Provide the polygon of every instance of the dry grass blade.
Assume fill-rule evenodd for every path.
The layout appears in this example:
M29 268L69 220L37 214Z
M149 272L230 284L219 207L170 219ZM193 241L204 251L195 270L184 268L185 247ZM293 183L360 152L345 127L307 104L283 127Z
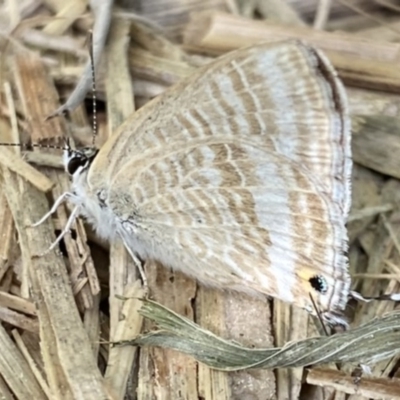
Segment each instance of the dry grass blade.
M189 359L186 355L182 354L176 353L168 349L156 348L144 348L140 349L138 380L138 387L137 391L139 398L152 398L159 389L159 383L151 377L163 370L163 378L168 384L163 386L163 391L165 398L176 398L183 393L185 397L192 399L198 398L197 379L197 366L193 359ZM194 311L190 300L194 298L196 287L195 282L180 274L172 271L155 262L147 262L145 265L145 270L148 281L149 290L153 298L177 310L188 318L193 319ZM144 326L145 331L153 327L150 321L145 321Z
M138 312L141 306L140 299L145 295L140 281L137 281L130 285L124 288L126 298L119 312L120 320L115 328L112 336L114 340L126 340L129 338L136 337L140 333L142 326L142 317ZM114 347L110 349L108 363L105 378L107 385L113 393L113 399L123 399L126 391L127 383L131 373L133 361L137 353L137 348L126 349Z
M326 53L337 70L339 75L347 85L352 86L386 91L387 92L400 93L400 74L398 69L393 61L371 60L367 60L360 57L350 55L342 54L338 52L326 51Z
M226 371L236 371L249 368L281 368L307 366L337 362L357 363L362 362L368 363L390 358L400 353L400 337L397 332L400 326L399 312L392 312L352 330L331 336L314 337L286 344L283 348L257 349L243 347L236 343L221 338L194 323L188 319L153 301L145 300L140 313L156 323L160 330L139 336L135 340L115 343L119 345L156 346L173 349L189 354L198 360L213 368Z
M218 54L262 41L268 41L273 42L282 40L297 39L303 40L326 51L335 51L344 54L356 56L365 59L384 61L395 61L400 48L400 44L366 40L350 34L316 31L309 28L289 27L283 25L251 20L241 17L228 14L213 12L193 14L192 19L197 24L191 24L187 26L184 37L184 43L202 50Z
M330 13L332 3L331 0L320 0L319 3L315 17L313 24L313 28L316 29L323 29L325 26L329 16L329 11Z
M135 3L136 9L140 10L141 14L151 21L164 28L166 34L169 38L176 39L180 37L182 29L184 28L189 19L189 15L193 12L198 11L210 10L229 11L236 8L233 0L206 0L198 1L176 0L136 0Z
M6 286L3 281L5 277L9 274L10 275L11 270L10 255L13 245L15 234L15 227L13 222L12 215L9 208L6 200L2 192L0 199L0 229L2 233L2 245L0 248L0 281L1 283L0 288L4 291Z
M132 41L153 54L154 56L177 61L188 61L188 56L181 48L165 38L162 32L159 32L140 22L133 22L130 27L130 30Z
M309 28L289 27L272 23L261 22L227 14L206 12L193 15L193 20L197 23L188 25L185 31L184 40L189 49L197 50L214 54L220 54L240 47L249 46L261 41L273 42L282 40L299 39L311 44L325 51L345 83L355 86L390 91L398 93L400 89L400 73L394 62L399 51L399 45L363 39L353 35L320 31L316 31Z
M4 167L8 168L16 173L28 181L38 189L43 192L49 192L53 188L54 184L51 180L23 160L17 155L4 147L0 147L0 164Z
M216 13L203 13L194 15L192 20L198 23L189 24L185 32L185 42L188 47L213 54L218 54L244 46L248 46L263 41L276 41L292 39L301 39L325 51L341 77L346 84L354 86L397 92L400 88L400 72L394 63L399 50L398 44L373 41L346 34L317 31L308 28L288 27L271 23L263 23L259 21L253 21L228 14Z
M26 152L24 155L24 160L29 163L34 164L38 166L49 167L59 169L64 169L64 164L63 166L62 158L58 155L51 154L40 152Z
M274 328L275 346L280 347L284 346L286 343L306 339L308 330L309 320L307 312L279 301L275 299L274 304L274 321L273 326ZM276 375L277 395L278 399L298 398L302 387L303 371L303 367L277 370ZM290 385L286 384L290 381Z
M305 23L293 7L285 1L277 0L252 0L254 1L245 0L239 1L237 1L241 14L251 17L255 15L256 13L261 14L262 18L274 21L278 21L288 25L297 26L304 26Z
M28 55L18 55L13 60L13 69L15 85L18 91L18 96L22 105L22 109L29 127L29 132L31 141L37 144L41 142L51 140L59 141L62 137L65 130L65 126L62 121L46 121L46 116L50 114L54 109L54 104L58 104L58 95L47 69L42 60L33 53Z
M349 376L342 372L338 371L314 369L315 370L309 370L306 379L309 384L316 385L324 387L329 386L348 394L355 394L358 396L363 396L370 399L385 400L395 400L400 399L400 380L396 379L365 377L360 378Z
M40 387L28 364L12 341L2 325L0 325L0 345L1 349L0 356L0 374L17 397L23 399L33 398L39 400L47 398Z
M145 79L170 86L170 85L175 83L194 72L194 67L190 66L186 62L168 59L152 55L150 52L137 48L130 48L130 62L132 71L135 76L140 78Z
M43 29L43 32L54 35L58 36L64 34L67 29L85 12L88 4L88 0L80 0L76 1L71 1L63 2L54 19L47 24Z
M138 273L134 264L122 243L112 243L110 250L110 294L109 298L110 314L110 340L119 337L130 337L138 335L142 328L142 318L136 310L141 307L138 299L144 296L143 288L137 278ZM107 105L109 110L108 117L108 136L110 137L124 121L134 110L134 97L131 79L129 75L128 58L129 32L130 24L127 20L115 18L111 25L106 54L108 60L106 78ZM135 365L134 361L137 353L135 349L125 352L112 347L109 351L107 367L105 377L108 386L113 392L115 399L124 399L127 383L131 376L131 372ZM120 298L128 299L123 303Z

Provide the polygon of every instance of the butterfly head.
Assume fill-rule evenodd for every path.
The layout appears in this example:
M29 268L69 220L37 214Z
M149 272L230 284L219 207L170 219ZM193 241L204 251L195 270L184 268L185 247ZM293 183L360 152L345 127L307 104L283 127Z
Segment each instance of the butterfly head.
M80 174L84 171L88 169L90 165L98 153L98 149L94 147L86 147L79 149L73 149L68 142L64 150L64 155L63 160L65 169L68 174L73 177Z

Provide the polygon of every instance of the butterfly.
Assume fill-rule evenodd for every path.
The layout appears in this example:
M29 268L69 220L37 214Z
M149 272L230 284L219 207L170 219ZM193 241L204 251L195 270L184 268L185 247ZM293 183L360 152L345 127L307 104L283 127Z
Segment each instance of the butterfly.
M98 235L109 240L122 240L129 251L143 259L153 259L195 278L202 284L223 289L243 292L256 296L270 296L303 308L314 314L313 298L322 317L332 320L345 308L349 294L350 280L346 254L348 243L345 225L350 205L350 178L352 165L350 143L350 122L344 88L331 64L321 52L298 41L256 45L231 52L206 65L135 112L101 148L65 149L64 164L72 179L71 190L55 203L67 199L76 205L69 221L80 215L85 217L94 227Z

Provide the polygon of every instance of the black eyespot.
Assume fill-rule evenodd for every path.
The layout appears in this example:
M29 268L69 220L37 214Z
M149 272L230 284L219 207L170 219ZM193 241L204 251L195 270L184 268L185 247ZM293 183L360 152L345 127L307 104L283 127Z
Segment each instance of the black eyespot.
M68 173L71 175L73 175L77 170L80 166L84 166L86 164L87 160L86 158L78 157L74 157L70 159L67 166Z
M327 292L328 288L326 280L323 276L317 275L309 279L309 281L312 287L317 291L323 294Z

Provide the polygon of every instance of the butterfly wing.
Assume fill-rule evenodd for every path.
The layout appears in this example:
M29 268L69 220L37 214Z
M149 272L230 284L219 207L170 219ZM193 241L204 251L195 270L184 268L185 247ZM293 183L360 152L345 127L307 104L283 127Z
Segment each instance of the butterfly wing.
M347 238L344 224L348 212L350 197L350 133L344 92L330 65L321 54L298 42L258 46L233 52L200 70L190 79L183 82L143 108L102 148L89 173L89 186L108 190L107 205L123 224L123 232L130 246L144 256L152 257L192 275L209 284L246 291L265 293L310 309L309 293L314 293L323 311L343 308L347 298L349 283L345 256ZM320 288L312 289L319 278Z

